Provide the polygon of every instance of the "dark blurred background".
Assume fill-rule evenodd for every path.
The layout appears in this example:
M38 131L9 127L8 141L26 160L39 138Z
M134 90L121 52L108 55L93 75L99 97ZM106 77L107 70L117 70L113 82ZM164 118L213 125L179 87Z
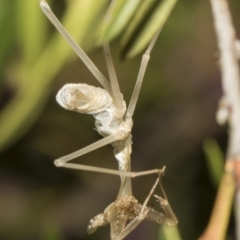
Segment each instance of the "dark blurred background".
M116 198L119 189L120 177L96 173L56 168L53 163L54 159L93 143L101 138L95 130L93 117L65 110L58 105L55 100L56 93L66 83L85 83L100 86L85 66L72 52L62 39L62 48L66 48L68 52L61 62L57 50L52 51L52 55L41 62L50 38L59 36L38 7L38 1L1 0L0 7L1 54L0 69L0 148L0 240L33 239L50 240L109 239L109 226L98 229L93 235L87 235L86 230L89 220L102 211ZM219 99L222 94L216 42L209 0L182 0L177 3L163 29L153 50L134 117L132 165L133 172L167 166L163 184L171 205L179 220L179 228L183 240L197 239L205 228L209 218L214 201L216 188L211 181L203 148L204 141L209 138L215 139L224 153L227 145L227 129L216 124L215 115ZM127 103L130 98L141 61L141 54L130 60L120 60L120 35L110 43L121 89ZM117 165L110 145L78 158L75 162L116 169ZM94 47L93 40L95 25L87 25L84 35L79 41L102 72L107 75L104 57L100 48ZM157 239L159 225L149 222L144 222L131 234L125 239ZM133 179L133 192L140 202L144 200L156 177L155 175ZM59 18L63 18L65 9L78 4L82 0L62 1L49 1ZM240 2L236 0L229 1L236 31L240 34ZM72 23L72 27L84 28L84 22L75 19ZM230 223L229 234L234 240L234 223ZM103 13L109 4L106 0L101 7ZM85 13L91 15L89 8ZM34 45L34 41L42 42Z

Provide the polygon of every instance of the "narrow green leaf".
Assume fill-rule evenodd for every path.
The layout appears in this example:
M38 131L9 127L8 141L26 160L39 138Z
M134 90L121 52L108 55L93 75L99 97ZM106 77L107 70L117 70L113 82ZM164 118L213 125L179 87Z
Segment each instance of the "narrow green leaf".
M160 1L158 0L151 0L147 1L142 1L130 22L125 30L121 40L121 44L122 48L127 45L132 40L129 40L135 37L132 35L138 34L139 29L144 23L150 14L152 9L156 7L156 3Z
M99 32L100 32L98 38L98 43L99 45L106 41L110 41L120 33L128 23L138 6L141 1L142 0L118 0L112 4L115 4L111 7L104 20L101 28Z
M161 240L181 240L181 238L178 227L176 226L168 226L164 224L165 225L162 225L159 229L159 235L158 239Z
M47 27L47 20L39 9L39 0L16 0L15 5L16 3L15 10L15 15L17 27L16 26L17 34L17 38L19 41L20 48L22 56L22 60L26 65L30 67L34 62L41 52L45 43L48 31Z
M6 65L7 61L7 57L10 52L12 48L11 45L13 44L14 36L14 23L12 20L12 14L11 10L13 5L11 1L7 0L4 0L0 1L0 28L1 36L5 36L0 38L0 76L2 76L4 68ZM4 79L4 77L0 77L0 88L2 83Z
M63 237L62 237L60 229L56 226L54 225L50 225L45 231L44 235L42 239L45 240L63 240Z
M206 156L208 169L210 174L211 179L215 187L218 187L219 184L224 170L224 156L222 151L216 141L212 139L208 139L204 141L203 146L204 151Z
M145 21L143 26L140 25L144 22L141 21L140 13L136 14L136 18L133 22L129 24L129 29L127 28L124 37L123 35L122 50L122 54L123 58L132 58L144 49L145 49L147 45L150 41L157 30L163 27L177 1L178 0L163 0L158 4L150 2L148 6L145 2L141 9L140 7L141 14L146 13L147 10L151 10L151 12L146 14L148 15L141 18ZM151 9L151 6L154 6L154 9Z
M18 94L16 96L8 105L1 114L0 119L0 150L4 150L19 139L34 123L41 112L46 102L51 91L51 87L50 87L54 77L64 64L73 54L72 50L58 32L56 32L49 42L39 58L38 57L30 70L24 63L19 63L18 71L15 73L19 83L21 83ZM106 0L100 0L96 2L95 0L85 0L83 1L69 1L63 22L63 24L69 31L73 37L75 39L82 44L86 32L93 23L101 11L103 6L105 6Z

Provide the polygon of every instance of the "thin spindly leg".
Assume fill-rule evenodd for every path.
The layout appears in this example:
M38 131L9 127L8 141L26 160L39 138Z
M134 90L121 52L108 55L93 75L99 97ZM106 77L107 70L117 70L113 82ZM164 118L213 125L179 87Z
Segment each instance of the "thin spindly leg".
M119 235L114 238L114 240L120 240L124 238L125 237L137 227L146 217L148 213L151 209L146 207L147 204L149 200L156 188L158 183L159 183L161 174L159 174L159 175L145 200L142 206L139 214L134 221L129 224ZM163 171L165 169L164 167Z
M47 17L57 29L65 39L88 68L104 88L111 94L111 87L109 82L106 78L99 70L86 54L80 47L58 20L45 0L39 0L41 9Z
M153 47L160 33L161 29L154 35L147 49L142 58L141 64L139 72L135 86L130 100L128 108L126 114L126 118L132 118L136 105L139 95L143 80L148 63L150 58L150 54Z
M85 154L99 148L104 146L121 139L122 138L122 134L120 133L116 133L109 136L105 137L102 139L86 147L72 153L55 160L55 162L54 160L55 165L59 167L64 166L65 163L69 161Z
M163 172L159 174L159 175L154 184L151 190L145 200L143 204L140 212L140 216L143 214L144 210L145 209L150 198L153 194L156 188L158 183L159 183L161 175L164 173L165 169L165 166L163 169Z
M164 223L166 223L170 226L174 226L177 225L178 221L168 201L168 200L165 199L157 195L154 195L154 196L157 200L162 208L166 216L165 217Z
M177 225L178 221L168 201L167 196L162 185L161 181L159 182L160 188L161 190L164 197L164 198L161 197L157 195L154 195L154 196L157 200L164 211L166 215L166 223L170 226L172 226Z
M57 159L56 161L55 159L55 165L58 167L62 167L74 169L78 170L82 170L87 171L96 172L114 175L123 176L133 178L145 175L156 174L162 174L164 171L164 169L156 169L139 172L128 172L116 170L105 168L97 167L86 165L72 163L68 163L62 162L60 164L57 162L56 164Z
M110 80L112 91L112 95L114 103L119 112L119 114L123 114L124 109L122 95L119 86L116 73L111 55L110 49L108 43L104 43L103 48L106 62Z

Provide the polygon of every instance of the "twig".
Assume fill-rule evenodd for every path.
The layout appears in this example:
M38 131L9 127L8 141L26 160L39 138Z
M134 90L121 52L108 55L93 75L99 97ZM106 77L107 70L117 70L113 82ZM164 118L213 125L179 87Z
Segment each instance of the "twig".
M240 77L238 63L238 56L236 46L236 35L232 23L230 12L226 0L210 0L213 13L215 31L216 31L218 45L220 53L220 64L222 75L222 83L224 95L223 97L226 104L220 104L220 111L224 111L228 110L229 136L229 140L225 170L218 193L212 215L208 226L205 232L201 238L201 240L212 239L210 240L219 239L225 239L225 235L228 224L232 201L236 184L237 182L236 207L237 210L236 215L236 219L237 239L240 240L240 205L239 178L240 180L238 168L240 157Z
M226 0L210 0L212 7L213 14L214 18L214 24L218 41L218 45L220 52L220 64L222 75L222 83L223 87L224 97L227 103L230 112L229 119L229 126L230 130L229 134L228 157L226 158L233 159L237 159L238 156L240 156L240 77L238 63L238 59L236 49L236 41L235 31L233 27L229 10Z
M226 233L228 225L230 213L231 213L233 196L234 196L235 186L235 177L233 173L234 171L234 162L236 161L227 161L227 163L225 167L225 171L223 175L217 195L213 210L207 227L203 234L198 240L224 240L225 238Z

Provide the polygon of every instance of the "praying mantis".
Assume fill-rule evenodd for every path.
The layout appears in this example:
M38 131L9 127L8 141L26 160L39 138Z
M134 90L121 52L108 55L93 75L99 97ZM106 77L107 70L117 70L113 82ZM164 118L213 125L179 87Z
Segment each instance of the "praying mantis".
M59 104L66 109L76 111L80 113L92 114L95 119L95 123L96 129L104 138L79 150L55 160L54 163L57 167L62 167L88 171L99 172L108 174L119 175L121 182L120 189L116 200L109 205L103 212L91 219L87 229L88 233L93 233L98 227L110 224L112 240L121 240L137 227L144 219L153 221L159 224L167 223L169 226L176 225L178 221L168 201L160 180L161 176L164 174L165 168L149 170L140 172L131 172L131 165L132 139L131 131L133 124L132 118L140 91L145 72L150 58L151 51L158 37L160 30L155 34L143 56L138 76L136 82L128 107L127 107L120 90L108 43L103 43L103 48L110 81L103 75L61 24L54 14L45 0L39 0L41 9L44 13L69 44L99 82L103 88L96 87L85 84L65 84L57 94L56 99ZM114 155L118 162L119 170L110 169L71 163L69 161L102 147L110 143L114 149ZM132 193L131 178L156 173L158 176L143 204L139 203ZM156 211L153 207L146 206L152 194L160 204L161 211ZM164 198L153 194L159 183Z

